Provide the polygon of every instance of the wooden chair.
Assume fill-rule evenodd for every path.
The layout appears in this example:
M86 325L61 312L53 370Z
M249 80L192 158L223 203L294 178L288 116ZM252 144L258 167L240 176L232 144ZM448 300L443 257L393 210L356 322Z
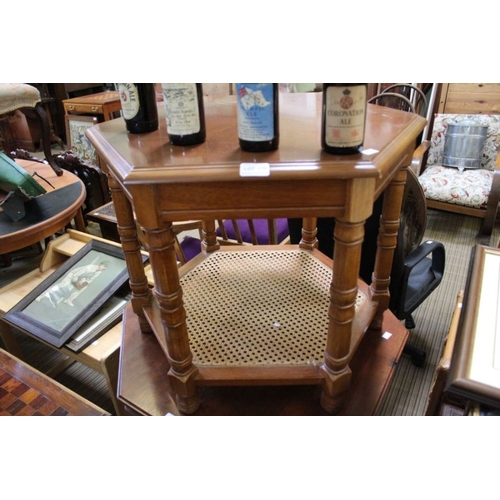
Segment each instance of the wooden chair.
M427 200L427 207L442 210L483 218L480 234L487 236L491 235L497 214L500 197L500 157L498 153L500 142L500 115L466 114L436 114L430 140L422 142L415 152L414 157L414 163L421 173L419 179ZM466 119L472 119L483 125L489 125L480 168L474 169L466 168L462 171L455 167L443 166L443 152L448 125Z
M422 116L425 116L428 108L428 101L424 92L418 86L406 83L396 83L385 88L382 92L382 94L396 94L404 97L411 102L412 111ZM410 111L402 107L394 109L402 109L406 111Z
M42 137L42 147L47 162L52 168L58 176L63 175L63 170L53 161L51 150L51 131L49 122L41 101L41 97L39 91L33 86L26 84L0 84L0 117L10 115L18 110L27 115L35 118L40 126ZM13 158L12 152L6 151L6 154Z
M397 93L389 92L383 92L372 97L366 102L392 108L414 113L416 112L414 104L405 96Z
M217 220L217 241L222 245L270 245L285 244L289 243L289 232L287 219L230 219L226 220ZM174 223L174 230L176 237L174 243L177 255L180 265L184 265L199 254L202 250L201 240L201 221L193 221L197 224L186 226L186 223ZM188 235L183 237L179 237L180 233L191 229L198 229L200 232L199 238Z
M86 197L83 209L84 218L90 212L102 206L111 201L111 197L107 177L102 170L98 166L90 164L82 160L72 151L68 151L53 156L54 162L64 170L71 172L80 178L84 184L86 189Z

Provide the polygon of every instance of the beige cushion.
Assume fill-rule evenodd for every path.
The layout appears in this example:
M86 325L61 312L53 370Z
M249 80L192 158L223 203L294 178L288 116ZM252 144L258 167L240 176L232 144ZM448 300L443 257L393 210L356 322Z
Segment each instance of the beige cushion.
M427 199L455 204L475 208L481 208L485 210L491 188L493 176L493 172L486 169L465 169L462 172L455 168L436 165L425 168L424 173L418 178Z
M40 94L36 88L27 84L11 83L2 83L0 86L0 115L9 113L24 107L35 107L36 104L41 101Z

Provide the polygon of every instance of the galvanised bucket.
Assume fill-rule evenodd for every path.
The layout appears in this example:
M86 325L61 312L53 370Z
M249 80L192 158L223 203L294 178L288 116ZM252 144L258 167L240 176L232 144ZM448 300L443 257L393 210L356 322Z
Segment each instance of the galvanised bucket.
M473 169L480 168L488 127L487 125L480 125L476 120L467 119L453 124L449 124L446 133L443 155L443 165L458 168L462 170L466 168Z

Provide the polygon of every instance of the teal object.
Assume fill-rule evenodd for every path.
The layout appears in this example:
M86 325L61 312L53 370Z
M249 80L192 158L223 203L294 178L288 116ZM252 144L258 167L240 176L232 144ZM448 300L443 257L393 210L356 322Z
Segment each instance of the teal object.
M13 191L19 196L30 199L46 193L46 191L30 174L17 164L3 152L0 152L0 189L8 193Z
M21 219L25 216L25 212L24 201L31 199L46 193L46 191L30 174L17 164L3 152L0 152L0 190L7 193L0 202L0 206L5 213L15 222Z

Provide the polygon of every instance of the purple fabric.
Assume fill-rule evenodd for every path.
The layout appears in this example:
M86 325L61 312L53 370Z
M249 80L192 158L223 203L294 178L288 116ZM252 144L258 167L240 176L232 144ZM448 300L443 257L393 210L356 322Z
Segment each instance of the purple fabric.
M187 235L180 244L184 254L186 261L190 260L200 253L201 253L201 242L198 238L194 238Z
M186 236L180 244L187 262L201 252L201 244L200 239ZM253 219L255 230L257 236L258 244L263 245L269 244L268 224L267 219ZM287 218L276 219L276 229L279 243L289 235ZM248 243L252 243L250 229L247 220L240 219L238 222L243 241ZM224 223L229 239L236 239L236 235L234 231L232 222L228 220ZM217 233L220 237L220 231L218 228Z
M257 240L259 245L264 245L269 244L268 222L267 219L253 219ZM278 242L280 242L287 237L289 233L288 228L288 223L286 218L276 219L276 229ZM246 219L241 219L237 221L243 241L247 243L252 243L250 228ZM224 224L229 239L236 239L236 233L234 232L233 225L231 220L226 220ZM220 237L220 231L218 228L217 233Z

